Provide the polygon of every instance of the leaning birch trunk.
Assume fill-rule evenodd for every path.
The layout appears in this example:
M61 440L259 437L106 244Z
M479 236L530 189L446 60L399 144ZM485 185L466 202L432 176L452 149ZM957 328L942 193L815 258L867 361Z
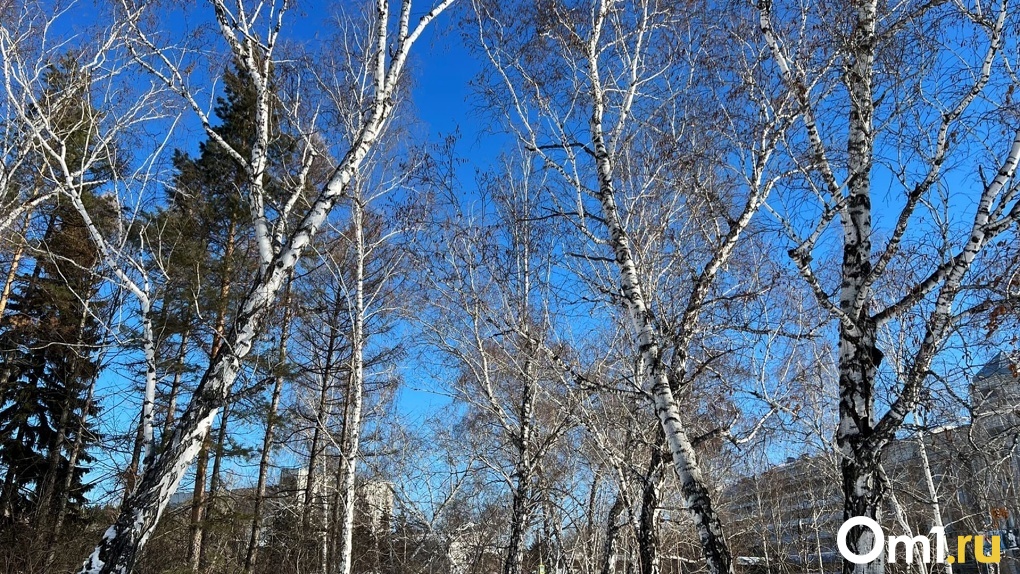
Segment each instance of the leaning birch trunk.
M352 348L348 405L349 409L344 418L343 450L341 457L343 483L341 487L343 514L341 522L340 551L338 574L350 574L352 567L352 551L354 524L354 508L356 500L356 489L355 478L359 453L364 386L364 356L366 340L365 325L365 263L367 255L364 233L364 208L360 194L356 193L352 199L352 212L355 249L354 303L351 311L352 317L351 344Z
M617 209L612 166L602 129L603 107L603 94L598 78L597 51L592 46L589 69L593 84L593 112L590 125L599 184L598 196L620 277L621 295L634 326L642 376L651 387L656 413L660 421L680 483L682 497L695 525L708 570L712 574L732 573L731 554L725 539L721 522L714 508L695 451L680 416L679 407L669 383L667 369L662 359L660 336L656 329L653 313L648 306L638 274L628 235Z
M378 20L374 37L373 85L374 95L364 121L352 139L352 145L308 210L253 283L243 298L223 345L214 356L166 445L147 465L139 483L122 507L116 522L107 529L97 546L80 569L81 574L128 574L208 433L215 417L225 401L241 367L241 360L248 355L258 336L262 334L264 321L273 308L286 278L295 267L304 250L316 235L332 209L347 191L365 158L376 142L392 114L394 103L393 98L410 50L426 28L454 0L443 0L422 17L412 30L409 25L411 8L409 0L402 2L398 34L392 47L388 39L389 5L385 0L379 0L376 7ZM92 237L102 237L80 200L72 195ZM117 258L104 248L106 258L114 262Z

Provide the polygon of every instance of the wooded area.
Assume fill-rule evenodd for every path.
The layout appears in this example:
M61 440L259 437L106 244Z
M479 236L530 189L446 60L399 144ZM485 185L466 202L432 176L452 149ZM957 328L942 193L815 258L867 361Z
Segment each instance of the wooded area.
M666 1L552 0L380 0L323 5L282 0L204 0L193 3L0 1L0 570L13 573L655 574L761 572L953 572L951 564L850 563L833 554L839 521L865 515L897 534L1020 532L1020 381L1020 178L1020 106L1017 102L1020 17L1007 0ZM418 86L456 59L480 66L464 101L443 101ZM446 112L471 121L472 133L437 133L420 116ZM855 527L847 546L862 555L876 543L870 529ZM482 138L499 153L478 152Z

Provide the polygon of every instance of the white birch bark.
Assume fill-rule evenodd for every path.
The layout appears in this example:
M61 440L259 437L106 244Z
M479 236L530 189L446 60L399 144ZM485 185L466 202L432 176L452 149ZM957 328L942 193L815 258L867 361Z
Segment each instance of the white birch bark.
M932 2L883 16L890 29L879 31L878 2L862 0L848 6L851 25L850 41L832 50L846 60L841 82L847 91L846 163L843 170L836 167L816 116L818 104L810 89L818 83L790 54L772 23L772 0L757 2L762 36L786 86L800 104L811 157L810 171L820 174L825 184L825 194L819 194L824 209L821 217L802 234L793 229L783 214L776 213L795 246L789 254L817 299L839 322L839 421L835 437L842 459L844 518L864 515L879 521L887 494L880 467L881 452L916 406L932 361L954 324L953 304L960 292L964 276L989 239L1017 220L1016 192L1005 184L1016 171L1019 150L1016 137L1000 162L997 178L983 186L965 245L960 249L947 242L932 273L905 288L905 295L882 308L877 304L874 287L900 250L918 206L924 204L942 173L942 167L954 148L963 115L987 88L1004 36L1008 3L1002 1L990 17L972 17L976 39L987 36L985 54L971 72L972 84L964 85L957 98L938 110L930 151L921 155L921 176L914 185L904 181L905 200L884 246L876 250L873 245L871 178L876 154L876 130L886 127L875 123L878 75L875 66L877 52L903 27L941 5ZM934 292L933 303L923 314L921 342L898 375L903 385L892 397L890 410L880 417L876 411L876 378L883 354L878 348L878 331ZM829 223L838 215L841 226L842 259L838 299L833 302L811 267L812 254ZM871 533L864 528L852 530L847 546L862 553L873 545ZM845 561L843 571L864 574L884 572L883 555L872 563L857 565Z
M354 238L354 282L353 303L351 307L351 344L352 350L348 391L348 408L344 418L344 434L341 445L342 479L341 491L343 510L340 527L340 555L336 574L351 574L352 560L355 504L357 499L356 486L356 475L359 453L364 395L364 356L367 339L365 330L366 308L365 285L365 267L367 255L365 236L365 217L361 194L355 191L352 198L352 218Z
M572 20L567 10L550 29L563 35L553 42L556 56L540 65L569 69L581 96L552 92L543 82L548 69L530 69L516 61L512 49L500 47L499 41L512 44L514 30L485 22L483 5L479 22L482 44L509 96L505 108L524 144L578 196L572 200L561 200L561 211L591 243L612 249L613 297L628 317L641 379L650 394L658 421L663 429L686 508L691 512L709 572L731 572L732 562L719 517L714 510L707 485L673 389L670 370L684 372L708 297L755 213L761 208L773 184L762 177L774 149L776 128L790 119L783 103L762 110L765 121L746 149L752 158L746 201L720 224L704 264L679 260L678 266L701 267L692 274L690 296L681 306L681 317L671 328L669 346L676 354L669 368L664 361L665 348L651 301L653 296L643 284L629 222L622 213L617 177L625 179L639 194L659 183L655 173L616 172L628 163L628 140L639 137L642 118L635 118L636 107L660 75L668 76L674 69L651 56L657 30L675 25L652 4L638 2L632 7L596 0L581 21ZM679 89L669 86L671 97L683 99ZM579 137L577 127L584 120L588 132ZM587 198L597 199L598 206L593 212ZM670 189L665 192L682 196L686 190ZM552 86L560 87L560 76L553 75ZM675 130L699 128L672 124ZM605 231L593 231L594 225L605 226ZM541 42L553 32L541 32ZM485 33L493 28L492 41Z
M373 64L374 97L364 123L360 125L349 149L308 210L280 248L274 254L245 296L220 350L212 359L191 400L170 436L166 446L146 469L135 491L125 503L115 524L107 530L99 544L81 568L81 574L128 573L200 447L240 370L241 363L262 331L263 322L274 304L285 280L332 209L348 190L366 156L380 137L393 112L395 93L411 49L429 24L454 1L443 0L423 15L414 28L410 27L410 0L404 0L396 38L389 43L386 31L389 24L387 2L377 2L377 32L373 49L378 55Z
M919 427L917 435L918 452L922 467L928 501L931 509L933 526L940 529L944 532L945 524L942 517L942 510L925 442L925 431ZM953 574L953 565L946 562L942 566L943 571L947 574Z

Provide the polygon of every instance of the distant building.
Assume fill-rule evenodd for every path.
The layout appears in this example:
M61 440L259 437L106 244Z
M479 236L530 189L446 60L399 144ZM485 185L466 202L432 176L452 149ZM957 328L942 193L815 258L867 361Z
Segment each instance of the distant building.
M950 548L955 554L957 535L974 534L999 535L1002 542L1000 574L1019 574L1017 541L1020 537L1020 387L1016 366L1001 352L976 374L970 388L971 424L931 429L892 442L883 452L883 466L892 488L882 521L887 534L903 534L904 524L916 535L928 533L934 522L936 504L947 533ZM796 572L819 573L839 572L842 558L837 552L835 535L843 521L843 502L837 454L797 457L759 474L742 479L725 490L724 499L738 569L748 572ZM984 572L973 559L954 566L954 574Z

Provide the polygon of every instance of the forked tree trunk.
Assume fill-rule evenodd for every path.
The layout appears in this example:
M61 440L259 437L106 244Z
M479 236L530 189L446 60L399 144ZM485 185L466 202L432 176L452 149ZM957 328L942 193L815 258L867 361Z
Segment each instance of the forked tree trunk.
M602 216L608 228L609 242L615 254L615 260L620 274L621 292L627 311L633 321L643 379L650 383L656 412L662 426L680 483L681 494L694 522L708 570L712 574L732 574L731 554L723 533L722 524L714 508L694 449L680 416L680 411L668 378L667 366L663 363L660 336L655 327L654 316L647 303L638 275L629 237L618 213L610 158L602 134L602 115L601 104L596 104L591 122L591 126L599 183L598 198L602 207ZM595 90L598 102L602 99L601 88Z
M589 127L598 186L596 195L601 207L602 217L608 233L608 243L613 251L620 278L620 295L635 330L633 334L637 347L641 379L644 384L650 385L656 414L661 424L680 484L681 496L695 526L709 574L732 574L732 559L719 517L715 510L692 443L680 415L680 410L669 379L669 369L663 360L661 336L656 327L656 320L640 281L630 238L618 210L612 159L604 128L606 97L600 74L599 43L603 26L607 25L608 5L602 1L596 27L592 33L587 48L587 68L592 109ZM733 224L722 248L714 255L713 263L718 267L732 249L742 225L746 225L756 208L750 201L739 221ZM703 297L709 285L696 285L702 292L693 294L691 304L697 295ZM681 325L683 331L693 325Z

